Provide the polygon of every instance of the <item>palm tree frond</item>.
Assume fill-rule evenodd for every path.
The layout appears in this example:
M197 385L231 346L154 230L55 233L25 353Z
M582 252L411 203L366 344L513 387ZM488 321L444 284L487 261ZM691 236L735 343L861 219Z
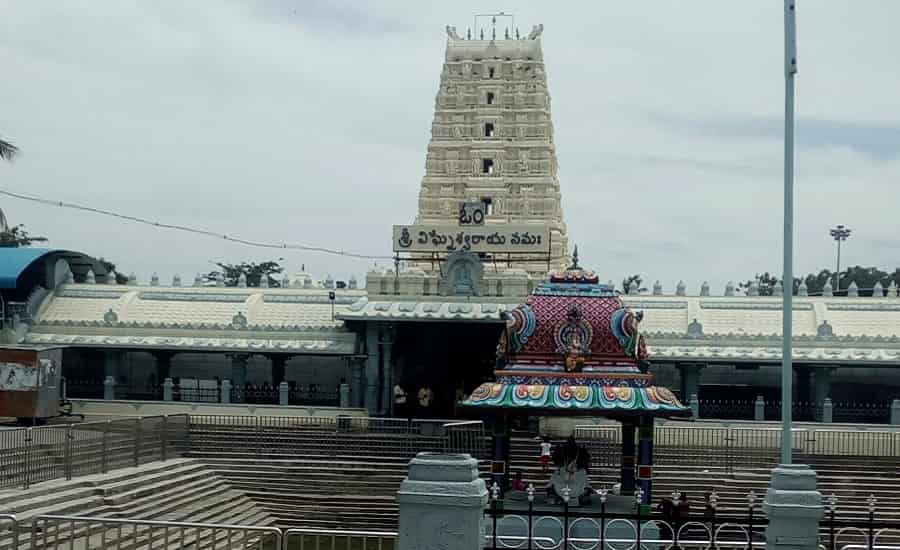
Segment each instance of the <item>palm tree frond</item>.
M15 145L10 142L0 139L0 159L11 161L15 157L19 150Z

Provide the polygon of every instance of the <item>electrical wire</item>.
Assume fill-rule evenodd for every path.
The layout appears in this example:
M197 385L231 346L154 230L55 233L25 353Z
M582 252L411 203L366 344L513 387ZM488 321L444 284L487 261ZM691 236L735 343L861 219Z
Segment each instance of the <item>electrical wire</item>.
M261 242L182 225L165 223L103 209L62 201L51 200L8 191L0 189L0 195L50 206L54 206L92 213L159 228L179 231L216 238L252 247L285 250L293 250L322 253L359 259L369 259L376 260L380 259L393 260L394 256L369 255L350 252L326 247L300 244Z

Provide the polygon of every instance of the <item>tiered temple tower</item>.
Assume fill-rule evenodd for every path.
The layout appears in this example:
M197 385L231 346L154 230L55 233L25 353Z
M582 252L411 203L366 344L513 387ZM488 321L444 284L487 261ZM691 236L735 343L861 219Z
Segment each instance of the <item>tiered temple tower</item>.
M484 225L525 224L548 228L551 234L550 261L518 265L534 276L545 276L548 270L562 270L568 265L566 228L562 217L560 188L548 89L541 45L542 26L537 26L526 36L512 36L505 30L503 38L495 38L497 31L471 39L459 36L453 27L447 27L448 40L426 161L426 170L420 190L417 224L458 225L462 202L485 204Z

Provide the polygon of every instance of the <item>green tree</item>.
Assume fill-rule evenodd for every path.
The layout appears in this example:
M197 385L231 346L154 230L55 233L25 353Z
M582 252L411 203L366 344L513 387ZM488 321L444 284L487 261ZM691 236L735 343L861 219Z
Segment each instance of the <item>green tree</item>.
M116 284L127 284L128 280L128 277L117 270L115 264L101 257L98 260L103 266L107 273L114 271L116 275Z
M826 283L830 283L836 296L846 296L848 288L852 281L856 283L860 296L871 296L876 283L880 282L883 288L888 288L892 281L900 287L900 268L896 268L892 274L875 267L854 266L840 272L840 291L835 290L835 273L829 269L823 269L816 273L807 274L802 279L807 288L807 293L812 296L822 295ZM755 278L761 296L772 296L776 282L780 279L768 272L757 274ZM801 278L795 278L793 285L795 295L798 291ZM739 285L744 290L748 289L752 280L748 281Z
M638 274L634 274L623 279L622 284L622 290L625 294L629 294L631 290L631 284L634 283L637 288L637 293L644 292L648 289L641 287L643 281L642 277Z
M238 285L240 275L243 274L246 278L247 286L252 287L258 287L263 276L266 276L270 287L281 287L280 280L272 276L282 273L285 269L278 263L284 259L280 257L278 260L268 261L259 263L251 262L243 262L239 264L232 264L217 262L220 270L211 271L204 277L207 282L215 281L222 274L226 286L234 287Z
M12 143L2 139L0 139L0 158L7 161L11 161L15 157L19 151L17 147Z
M9 227L3 226L0 230L0 247L26 247L37 242L45 242L49 239L45 237L31 235L24 229L24 225L20 224L15 226Z

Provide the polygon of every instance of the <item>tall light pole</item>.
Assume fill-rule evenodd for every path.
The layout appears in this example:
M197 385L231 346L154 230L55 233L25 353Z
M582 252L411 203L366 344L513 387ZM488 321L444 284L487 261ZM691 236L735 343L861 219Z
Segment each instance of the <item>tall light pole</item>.
M834 228L830 229L830 234L837 243L837 256L835 276L835 292L839 291L840 254L841 248L841 242L847 239L850 235L852 230L842 225L838 225Z
M792 414L792 379L793 375L792 358L793 246L793 194L794 150L794 87L797 70L796 35L796 0L784 0L784 22L785 42L784 46L785 96L784 167L784 222L783 247L784 251L783 268L783 335L782 358L782 421L781 464L792 464L792 442L791 438Z

